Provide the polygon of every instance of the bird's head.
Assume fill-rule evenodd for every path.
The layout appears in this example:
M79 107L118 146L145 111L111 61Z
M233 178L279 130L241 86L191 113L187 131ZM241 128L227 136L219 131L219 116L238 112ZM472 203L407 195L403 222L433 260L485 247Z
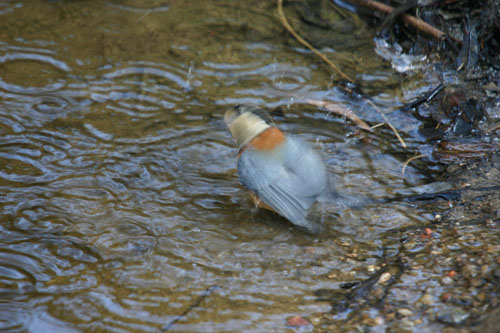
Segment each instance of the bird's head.
M253 139L270 127L275 127L275 124L268 112L255 106L249 105L238 105L227 110L224 115L224 119L233 137L236 141L238 146L240 149Z

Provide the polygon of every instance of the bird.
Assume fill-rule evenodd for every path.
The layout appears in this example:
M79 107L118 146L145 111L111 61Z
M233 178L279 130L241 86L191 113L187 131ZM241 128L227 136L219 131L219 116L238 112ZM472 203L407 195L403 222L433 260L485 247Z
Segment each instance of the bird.
M225 111L224 119L239 149L237 164L238 175L241 183L250 193L252 199L256 206L277 213L295 225L315 235L323 230L321 219L313 219L309 217L311 209L328 189L328 178L325 164L321 156L309 143L294 135L287 135L279 130L268 112L254 105L237 105Z

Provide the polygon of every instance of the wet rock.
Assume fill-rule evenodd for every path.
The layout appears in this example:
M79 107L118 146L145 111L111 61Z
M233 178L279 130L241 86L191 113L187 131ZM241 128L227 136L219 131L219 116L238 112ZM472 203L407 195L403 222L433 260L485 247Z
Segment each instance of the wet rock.
M449 285L453 283L454 282L452 278L448 276L446 276L441 279L441 283L444 285Z
M452 299L453 295L450 293L444 293L441 297L442 301L446 303L447 302L448 302Z
M309 254L315 254L316 251L314 247L309 246L305 248L305 252Z
M391 305L385 304L383 308L383 313L386 319L389 321L393 319L394 319L396 313Z
M321 316L316 315L310 318L310 322L314 325L318 325L320 324L322 319Z
M425 228L424 232L419 236L423 239L427 239L432 237L432 229L428 228Z
M365 317L361 320L361 322L364 326L368 326L372 327L377 325L375 318Z
M475 330L475 332L487 333L494 332L498 332L498 328L500 327L500 308L497 308L490 312L482 321Z
M392 273L386 272L382 274L381 275L378 281L379 284L384 284L389 281L392 275L390 274Z
M402 317L408 317L413 315L413 313L410 309L406 308L400 308L397 310L397 314L401 316Z
M383 296L385 292L383 288L379 287L375 288L372 292L371 295L376 298L380 298L383 297Z
M445 275L451 278L455 277L456 273L456 271L452 270Z
M475 265L469 264L467 266L466 264L462 270L465 277L469 278L473 278L477 276L480 268Z
M457 325L462 324L470 315L470 314L460 309L456 309L449 312L439 313L436 317L437 320L441 322L446 324Z
M469 282L472 287L479 287L484 284L483 280L481 279L471 279Z
M434 302L433 296L427 293L423 295L419 300L420 303L426 305L432 305Z
M476 297L476 299L480 302L484 302L486 299L486 294L483 292L479 293Z
M412 321L405 318L406 319L401 320L401 325L400 323L401 329L406 330L413 331L415 325Z
M453 303L463 307L468 307L473 305L473 299L471 296L467 295L463 295L459 297L457 297L452 299Z

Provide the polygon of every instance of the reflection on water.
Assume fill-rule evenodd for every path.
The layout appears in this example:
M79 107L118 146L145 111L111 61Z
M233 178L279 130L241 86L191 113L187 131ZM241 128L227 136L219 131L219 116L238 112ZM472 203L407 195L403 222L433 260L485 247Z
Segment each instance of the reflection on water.
M341 211L330 219L325 234L317 237L306 235L275 215L255 209L241 189L235 172L236 150L220 114L234 103L254 103L266 108L281 107L285 114L275 119L285 131L298 134L315 144L325 157L330 173L338 175L338 187L352 195L384 197L426 182L427 176L410 167L401 175L403 157L387 153L399 149L388 131L363 142L353 135L357 128L338 117L313 107L300 105L308 98L340 102L367 115L367 107L332 86L330 75L313 57L290 40L273 14L273 3L237 4L231 1L195 2L125 1L65 2L60 1L7 1L0 4L0 203L0 327L5 330L60 331L84 330L155 331L175 321L175 330L255 330L283 329L288 315L308 315L329 310L328 304L315 301L314 289L335 288L344 280L365 277L364 265L376 263L381 252L379 234L391 228L425 222L433 216L419 209L397 204ZM356 69L350 75L378 78L367 82L367 90L384 90L383 81L391 82L394 73L375 57L369 38L352 59L367 53L366 68L345 60L344 67ZM373 97L390 112L400 91L385 89L386 93ZM330 271L348 272L338 281L327 277ZM357 253L357 260L348 259L347 253ZM202 294L203 302L192 308ZM186 316L177 317L191 308Z

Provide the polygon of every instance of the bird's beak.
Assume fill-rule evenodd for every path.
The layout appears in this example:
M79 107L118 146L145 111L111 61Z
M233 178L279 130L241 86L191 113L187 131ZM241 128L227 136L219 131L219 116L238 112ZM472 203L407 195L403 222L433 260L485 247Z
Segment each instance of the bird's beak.
M239 112L233 107L225 111L224 118L224 120L229 128L231 125L234 121L239 116Z

